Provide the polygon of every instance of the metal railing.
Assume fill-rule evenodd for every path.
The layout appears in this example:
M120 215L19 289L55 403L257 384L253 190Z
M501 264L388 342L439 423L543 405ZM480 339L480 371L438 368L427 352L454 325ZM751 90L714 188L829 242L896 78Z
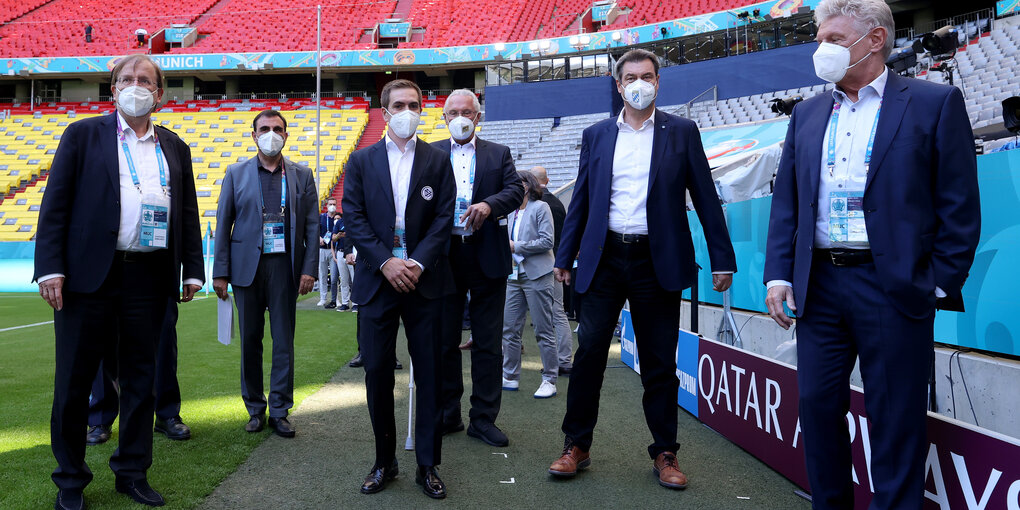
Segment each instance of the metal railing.
M718 86L713 86L699 94L686 103L680 106L680 107L677 111L678 114L686 118L690 118L696 104L701 106L701 103L711 102L713 106L718 100Z

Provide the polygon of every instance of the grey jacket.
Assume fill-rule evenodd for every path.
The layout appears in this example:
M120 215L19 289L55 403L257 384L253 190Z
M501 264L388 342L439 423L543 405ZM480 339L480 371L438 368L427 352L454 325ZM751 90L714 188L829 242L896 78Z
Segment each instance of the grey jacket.
M213 272L213 278L228 278L233 286L248 286L252 284L261 254L263 230L257 155L246 161L230 165L225 174L218 203ZM294 285L298 285L302 274L317 276L318 256L318 199L312 174L309 168L285 159L290 244L287 248L294 274Z
M528 279L533 280L552 272L555 260L552 249L554 242L554 226L550 208L545 202L538 200L530 200L523 211L518 211L516 221L520 223L518 235L514 243L513 253L524 257L520 264L526 274ZM513 239L513 228L508 228L508 235ZM514 213L510 213L507 218L513 223Z

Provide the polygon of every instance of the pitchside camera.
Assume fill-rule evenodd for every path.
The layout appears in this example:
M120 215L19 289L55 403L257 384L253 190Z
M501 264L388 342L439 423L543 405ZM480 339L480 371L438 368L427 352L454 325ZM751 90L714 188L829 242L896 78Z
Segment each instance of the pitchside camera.
M1002 101L1004 127L1012 133L1016 134L1020 133L1020 96L1012 96Z
M803 97L798 95L785 98L776 98L771 101L771 111L779 115L791 115L794 107L799 102L803 101Z
M899 48L893 50L886 62L886 66L890 68L895 73L903 75L908 74L917 65L917 55L913 47L907 46Z
M925 34L920 39L922 48L931 54L932 58L937 58L946 55L954 54L959 45L958 30L952 26L946 26L933 32Z

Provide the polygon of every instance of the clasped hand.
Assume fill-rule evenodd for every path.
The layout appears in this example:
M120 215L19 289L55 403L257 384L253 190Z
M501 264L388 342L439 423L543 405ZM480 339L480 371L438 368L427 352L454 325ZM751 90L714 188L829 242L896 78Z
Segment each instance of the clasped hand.
M396 257L392 257L383 264L381 270L384 276L398 293L408 293L414 290L421 274L421 269L413 260L403 260Z

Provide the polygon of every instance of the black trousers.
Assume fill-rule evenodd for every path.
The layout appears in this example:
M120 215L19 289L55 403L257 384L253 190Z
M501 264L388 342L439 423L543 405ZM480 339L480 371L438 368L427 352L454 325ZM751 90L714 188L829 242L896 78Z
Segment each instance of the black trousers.
M162 250L150 254L137 256L129 261L117 256L102 286L94 293L64 292L64 309L54 312L56 348L55 362L54 400L51 418L51 446L58 465L51 478L60 489L82 489L92 480L92 474L85 461L89 389L105 354L114 350L119 367L121 417L120 422L119 445L110 460L110 467L119 479L128 480L144 479L152 461L155 361L156 349L165 315L172 275L168 253Z
M242 398L250 416L260 416L265 414L268 406L269 416L275 418L287 417L293 405L294 375L294 341L298 287L294 283L289 254L261 255L251 286L233 286L238 313L242 352L241 363L241 388ZM263 371L263 343L265 328L265 315L268 307L272 340L272 361L270 377L270 391L268 401L264 392Z
M499 411L501 400L501 381L502 351L501 332L506 292L506 279L491 279L484 276L478 263L477 245L465 244L455 235L450 247L450 258L458 292L445 298L443 317L442 348L442 396L441 411L443 424L455 424L461 421L461 399L464 391L460 345L462 334L462 326L466 295L470 291L471 300L467 303L471 319L471 332L474 344L470 352L472 389L469 417L471 421L480 420L494 423Z
M926 431L927 388L933 351L934 308L928 317L915 319L902 315L882 288L873 263L838 268L821 257L816 257L813 264L802 316L797 325L798 378L800 423L803 431L807 470L814 509L853 508L854 487L851 472L851 444L846 419L851 397L849 377L858 359L865 390L864 397L870 428L870 469L875 493L869 509L921 508L924 503L925 461L928 451Z
M418 464L432 466L440 464L442 437L440 427L439 400L441 381L439 373L441 355L439 338L442 328L439 319L443 306L443 299L426 299L417 292L406 294L398 293L385 281L375 297L367 303L359 305L359 342L364 365L368 407L375 438L375 466L389 466L395 456L396 444L396 431L394 409L394 364L396 341L400 321L403 320L409 353L413 366L416 396L415 439L415 452Z
M641 362L641 377L644 390L642 401L646 421L653 439L647 453L653 458L663 451L677 452L677 402L678 380L675 375L675 353L677 344L682 293L667 291L660 286L654 271L648 243L626 244L614 240L609 236L589 289L584 294L584 306L580 309L578 343L567 398L567 408L561 430L583 450L590 448L598 414L599 399L611 341L624 302L629 299L638 352Z
M178 316L177 300L172 296L167 302L166 315L164 319L156 354L155 369L155 416L163 421L180 415L181 397L177 374L177 336L176 327ZM89 425L111 425L118 415L118 387L117 382L118 366L115 353L109 353L104 358L92 386L92 392L89 404Z

